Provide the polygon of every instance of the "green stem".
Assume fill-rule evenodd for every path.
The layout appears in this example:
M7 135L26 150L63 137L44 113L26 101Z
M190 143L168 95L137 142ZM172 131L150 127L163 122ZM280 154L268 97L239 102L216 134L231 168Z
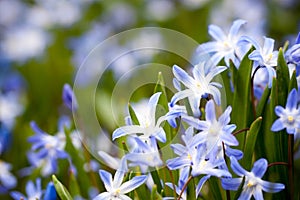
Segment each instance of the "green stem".
M226 163L227 166L227 161L226 157L225 150L224 142L222 142L223 154L224 159ZM229 200L231 199L230 195L230 191L228 190L226 190L226 199Z
M249 128L245 128L240 130L239 130L233 133L234 136L238 134L249 130Z
M294 198L294 170L293 166L294 162L293 157L293 150L294 140L294 136L293 134L289 134L288 137L288 166L289 182L289 186L290 190L289 195L289 199L293 200Z
M285 162L272 162L274 163L270 163L268 166L268 168L274 166L279 165L283 165L288 166L289 164Z
M167 169L169 172L172 184L173 188L173 192L174 198L175 200L177 196L176 191L175 187L176 189L175 185L174 178L171 170Z
M187 187L189 183L192 179L194 177L190 176L189 176L188 180L186 182L182 188L182 189L179 195L177 200L181 200L181 197Z

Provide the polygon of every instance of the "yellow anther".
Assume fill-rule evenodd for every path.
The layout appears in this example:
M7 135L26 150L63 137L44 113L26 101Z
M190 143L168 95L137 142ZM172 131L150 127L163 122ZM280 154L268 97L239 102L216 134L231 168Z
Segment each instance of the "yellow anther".
M294 120L293 116L288 116L288 118L287 118L289 122L293 122Z
M188 153L187 158L190 160L192 160L192 156Z

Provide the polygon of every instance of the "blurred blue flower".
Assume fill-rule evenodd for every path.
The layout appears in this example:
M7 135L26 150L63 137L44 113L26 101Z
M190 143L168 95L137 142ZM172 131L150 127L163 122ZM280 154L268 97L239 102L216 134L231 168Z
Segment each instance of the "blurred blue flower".
M0 155L10 147L11 143L11 135L7 127L0 121Z
M291 64L299 65L300 63L300 32L299 32L297 37L296 40L295 44L288 49L285 54L285 58L288 63L293 63Z
M184 84L187 88L175 93L171 100L170 105L172 108L180 99L188 98L193 112L196 117L200 117L200 110L199 108L200 104L200 100L203 96L207 94L211 94L218 105L221 105L221 100L220 91L217 89L222 87L220 83L215 82L211 82L214 77L222 72L227 69L225 66L212 67L206 74L205 69L205 65L207 64L203 62L193 67L193 73L194 79L190 76L182 69L176 65L173 66L173 73L177 80Z
M256 161L253 165L251 172L246 171L245 169L241 167L237 160L233 157L230 157L232 170L239 176L241 177L245 177L245 183L244 183L242 192L239 198L239 200L249 200L253 194L255 199L263 199L263 195L262 191L273 193L278 192L284 189L285 187L283 184L279 183L272 183L261 179L265 173L267 169L268 164L266 159L262 158ZM242 182L242 178L225 178L223 179L222 180L222 185L224 189L229 190L238 190L239 186Z
M156 138L158 140L162 142L166 142L166 137L164 129L161 127L161 123L164 121L165 117L164 116L160 117L156 122L155 114L158 101L161 94L160 92L159 92L152 95L149 100L148 105L144 107L141 111L142 112L135 112L139 122L139 125L128 125L120 127L114 131L112 135L112 139L115 140L115 139L126 135L137 134L143 134L139 136L142 140L148 141L150 136L152 136Z
M298 102L297 95L297 91L298 90L294 89L289 93L287 100L286 106L284 109L283 107L279 105L275 107L275 112L278 117L279 115L279 117L273 124L271 128L272 131L279 131L285 128L288 134L293 134L295 135L300 127L300 110L298 109L297 102Z
M52 181L50 181L47 186L46 189L44 196L44 200L55 200L57 199L57 195L56 190Z
M245 36L243 36L243 41L251 43L255 48L255 50L249 55L249 59L254 61L253 65L253 69L255 69L258 67L264 67L267 69L268 73L268 87L271 88L273 79L276 75L275 69L273 67L277 67L278 51L273 51L274 49L274 40L270 38L264 37L264 44L262 48L256 41L249 37Z
M76 111L78 107L77 101L74 93L70 85L69 84L65 84L63 88L62 98L65 105L72 111Z
M236 68L238 68L241 60L249 49L249 45L245 43L243 45L239 44L240 39L240 35L238 34L240 27L246 23L246 21L240 19L234 21L232 27L231 27L228 35L225 34L221 28L215 25L210 25L208 29L209 34L217 41L208 42L203 44L198 47L196 51L196 55L200 56L204 55L204 53L213 55L209 58L210 62L214 63L216 66L220 62L223 57L228 68L230 65L230 59L234 64Z
M43 131L37 126L35 122L31 122L31 127L34 131L36 133L35 135L28 138L28 142L32 143L31 151L27 155L30 162L36 167L43 167L42 172L43 176L45 176L50 175L50 174L55 172L57 168L57 159L64 159L69 158L69 157L68 153L64 151L65 143L65 136L64 132L60 132L56 135L54 136L50 135Z
M209 99L205 107L205 112L206 120L200 120L196 118L188 116L183 116L182 119L192 126L198 130L201 130L200 134L204 135L206 137L205 141L206 147L206 154L212 154L215 156L220 158L223 157L223 144L226 146L236 146L239 144L238 141L232 133L237 126L233 124L228 124L230 121L230 114L232 110L231 106L228 106L222 115L217 119L216 117L214 101ZM224 151L226 152L227 147Z
M10 171L12 168L11 164L8 163L3 161L4 160L0 160L0 194L3 193L7 192L7 189L10 189L16 186L17 182L17 180Z
M26 195L23 195L22 193L15 191L10 192L11 197L15 200L21 200L19 199L25 200L29 200L34 199L38 200L41 199L43 192L43 190L41 188L41 179L39 178L37 179L36 180L36 186L32 181L28 181L26 184Z
M125 200L132 199L125 195L125 194L130 192L135 189L141 185L146 181L147 177L146 175L136 176L134 177L130 180L122 184L123 179L126 172L127 171L125 166L124 165L124 161L120 166L118 170L116 172L113 179L111 174L108 172L104 170L99 170L100 177L104 184L105 188L107 192L103 192L98 195L93 199L95 200L99 200L116 199Z

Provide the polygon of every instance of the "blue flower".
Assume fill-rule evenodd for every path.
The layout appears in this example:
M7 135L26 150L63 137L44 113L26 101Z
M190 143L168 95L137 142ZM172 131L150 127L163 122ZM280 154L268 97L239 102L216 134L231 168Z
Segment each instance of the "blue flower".
M137 134L143 134L139 136L139 137L144 140L149 140L149 137L153 136L154 137L158 140L162 142L166 142L166 135L164 130L161 126L161 124L164 120L165 118L164 116L160 117L156 122L155 114L158 101L161 94L160 92L157 93L153 94L150 98L147 106L145 106L141 112L135 112L139 122L139 125L129 125L123 126L115 130L112 135L112 139L115 140L115 139L126 135Z
M223 149L222 147L224 143L227 146L237 146L238 142L234 135L232 135L233 130L237 127L233 124L228 124L230 121L231 106L230 105L218 119L218 121L216 117L214 101L210 99L205 106L206 120L200 120L196 118L188 116L183 116L182 119L192 126L198 130L202 131L198 134L202 134L206 138L205 141L206 146L207 154L213 154L218 157L223 157Z
M296 39L296 43L290 48L286 51L285 56L287 62L290 63L297 65L299 65L300 63L300 32L299 32L297 37Z
M10 189L16 186L17 182L17 180L12 174L10 171L12 167L11 164L5 162L1 160L0 161L0 194L6 192L8 188L9 189Z
M63 91L62 96L64 104L72 111L73 110L77 110L78 106L76 98L74 93L70 85L69 84L65 84L63 88Z
M22 199L25 200L38 199L36 200L41 199L43 192L43 190L41 188L41 179L40 178L36 179L36 187L32 181L28 181L26 185L26 192L27 196L23 195L22 193L15 191L11 192L10 194L13 199L18 200Z
M65 133L60 131L57 135L53 136L48 134L43 131L37 126L35 122L31 122L31 126L34 131L36 134L35 135L28 138L28 141L33 144L32 145L31 150L28 154L28 158L31 163L32 164L36 167L43 167L42 172L43 176L45 176L50 175L50 174L55 172L57 168L57 159L64 159L69 158L69 154L64 151L65 143Z
M50 181L47 186L46 189L44 196L44 200L55 200L57 199L57 195L55 187L52 181Z
M208 42L201 45L197 48L196 53L196 57L201 57L205 54L214 54L209 58L212 63L217 64L224 58L225 62L228 67L230 66L230 59L238 69L241 59L249 49L249 45L239 45L240 37L238 33L241 26L245 24L247 21L239 19L239 20L234 21L232 26L227 36L223 30L219 27L215 25L210 25L208 29L209 34L217 41Z
M265 173L267 169L268 164L266 159L262 158L256 161L253 166L251 172L249 172L242 168L238 162L235 157L230 157L232 170L239 176L241 177L245 177L245 183L244 183L242 192L239 198L239 200L249 200L253 194L255 199L263 199L263 195L262 191L273 193L278 192L284 189L285 187L283 184L279 183L272 183L261 179ZM243 178L226 178L222 179L222 185L224 189L229 190L237 190L242 181Z
M255 50L249 55L249 59L254 61L253 66L253 70L254 70L258 67L264 67L267 69L268 73L268 87L271 88L273 78L276 77L276 72L274 68L272 68L277 66L278 52L279 51L273 51L274 47L274 40L270 38L264 37L264 44L262 48L255 40L245 36L241 38L245 41L246 41L252 44L255 48Z
M178 196L181 192L183 188L183 187L187 181L189 176L190 169L189 167L185 167L180 170L180 174L178 182L178 185L174 185L176 187L174 188L173 188L173 184L169 182L165 183L166 185L175 191ZM186 200L187 198L187 189L185 189L181 197L182 200ZM163 198L166 199L171 199L171 197L165 197L167 198Z
M174 94L171 100L170 105L172 108L180 99L188 98L193 112L196 117L200 116L199 108L201 99L204 95L211 94L218 105L221 103L221 98L219 88L223 87L219 83L215 82L211 82L214 77L222 72L227 69L225 66L212 67L208 72L205 72L205 63L201 63L198 65L194 66L193 70L193 74L194 78L188 75L184 70L174 64L173 69L173 73L177 80L181 82L186 88Z
M276 106L275 108L275 112L278 117L279 115L279 117L273 124L271 128L272 131L279 131L285 128L288 134L293 134L295 135L300 127L300 111L297 106L297 90L293 89L289 94L287 99L286 108L284 108L281 106Z
M94 198L94 200L105 200L109 199L122 200L127 200L132 199L125 195L125 194L130 192L135 189L141 185L146 181L147 177L146 175L136 176L134 177L130 180L122 184L126 169L123 167L125 167L123 162L120 167L116 172L113 179L111 174L108 172L104 170L99 170L100 177L104 184L105 188L107 192L105 192L101 193Z

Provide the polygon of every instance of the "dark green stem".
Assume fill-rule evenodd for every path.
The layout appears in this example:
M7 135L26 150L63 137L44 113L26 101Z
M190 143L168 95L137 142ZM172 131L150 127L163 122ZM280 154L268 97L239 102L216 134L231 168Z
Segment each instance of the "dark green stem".
M285 162L272 162L274 163L270 163L268 166L268 168L274 166L279 165L283 165L288 166L289 164Z
M238 134L249 130L249 128L246 128L239 130L233 133L234 137L235 136Z

